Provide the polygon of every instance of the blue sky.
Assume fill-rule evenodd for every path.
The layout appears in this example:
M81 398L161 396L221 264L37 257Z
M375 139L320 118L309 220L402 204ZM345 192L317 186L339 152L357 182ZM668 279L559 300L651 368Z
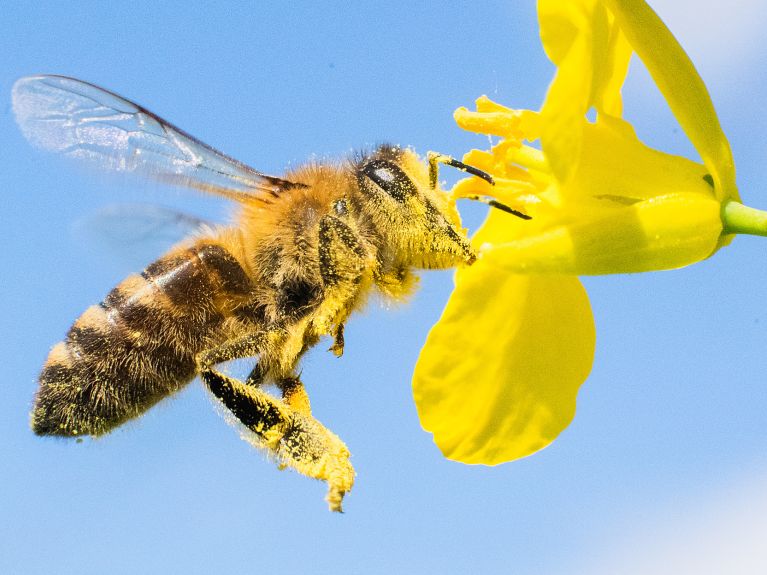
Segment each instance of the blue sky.
M141 183L93 177L66 162L30 148L15 126L10 109L10 88L17 77L41 72L70 75L107 87L142 104L210 144L266 172L275 174L312 156L336 157L386 140L456 155L487 141L457 129L451 111L484 93L512 107L538 108L553 70L539 46L533 2L375 3L207 4L134 2L112 6L95 2L4 2L0 12L0 187L7 198L0 214L4 235L0 297L5 335L0 342L5 378L0 416L0 573L270 572L293 573L568 573L763 572L767 562L758 533L765 533L767 500L767 388L767 240L743 236L710 260L680 271L586 279L599 335L594 370L580 394L576 420L553 446L525 460L488 469L445 461L418 422L408 383L416 357L451 288L450 272L423 274L422 288L409 304L390 310L375 303L348 324L345 356L339 361L319 348L306 359L303 372L316 415L349 444L358 476L342 517L326 511L323 485L275 468L228 427L198 382L110 436L81 444L36 438L28 429L28 413L39 370L50 346L62 338L72 321L123 277L159 254L134 254L133 261L73 232L75 222L114 202L157 202L213 220L228 216L225 202ZM749 204L767 209L766 41L767 10L756 1L740 0L724 11L719 2L651 2L691 54L709 88L734 151L742 195ZM641 68L634 66L625 90L627 114L644 140L673 153L694 153ZM461 206L467 223L475 227L482 217L482 206Z

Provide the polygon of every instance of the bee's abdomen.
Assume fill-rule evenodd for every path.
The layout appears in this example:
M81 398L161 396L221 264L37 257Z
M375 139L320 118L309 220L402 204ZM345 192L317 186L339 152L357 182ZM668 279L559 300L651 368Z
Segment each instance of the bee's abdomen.
M176 391L196 375L195 355L218 341L231 302L246 299L251 290L250 281L238 261L222 246L211 243L199 243L191 247L174 250L152 264L140 275L130 276L111 291L101 304L90 307L73 325L64 340L53 347L41 373L31 421L34 432L41 435L100 435L139 415L164 397Z

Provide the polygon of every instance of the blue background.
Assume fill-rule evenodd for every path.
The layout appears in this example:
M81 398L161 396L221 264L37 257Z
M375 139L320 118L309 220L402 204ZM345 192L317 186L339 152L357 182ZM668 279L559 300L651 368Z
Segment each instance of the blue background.
M420 292L409 304L389 310L375 302L348 324L346 354L339 361L320 346L305 360L304 375L316 415L349 444L359 477L342 516L327 512L323 484L277 469L224 422L198 382L108 437L77 443L36 438L28 429L28 413L39 369L51 345L62 338L72 321L126 275L159 254L134 254L137 264L73 233L73 223L106 205L122 201L154 201L212 219L226 218L229 207L217 200L148 185L89 176L68 163L30 148L14 124L9 90L17 77L37 73L63 73L97 83L140 103L212 145L270 174L312 157L338 157L385 140L457 155L488 142L453 125L452 110L484 93L512 107L538 108L553 70L540 49L533 1L511 2L269 3L194 3L4 2L0 10L0 189L3 195L0 301L3 398L0 402L0 573L208 573L212 572L349 573L752 573L767 568L762 536L767 526L767 297L767 241L744 236L709 260L680 271L585 279L596 317L598 340L594 371L580 393L577 418L554 445L530 458L493 468L466 466L444 460L418 422L408 383L418 351L450 292L451 272L424 273ZM717 1L681 2L652 2L687 48L708 85L735 153L742 196L751 206L767 208L765 28L767 9L755 1L740 0L722 12ZM635 64L625 90L627 115L645 140L668 151L695 156L643 69ZM466 223L475 228L485 210L462 205Z

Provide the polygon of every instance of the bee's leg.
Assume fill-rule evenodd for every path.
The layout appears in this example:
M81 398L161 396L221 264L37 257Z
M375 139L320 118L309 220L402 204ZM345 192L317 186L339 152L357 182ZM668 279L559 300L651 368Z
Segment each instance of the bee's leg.
M311 408L308 395L302 383L298 377L281 379L277 384L281 391L283 401L289 405L294 410L307 416L311 416Z
M246 349L248 343L238 340L204 352L198 357L201 377L210 390L239 421L255 434L259 445L268 449L276 458L281 466L288 466L307 476L326 481L329 487L326 498L331 510L340 511L343 497L351 489L354 479L354 471L350 461L349 451L340 439L308 414L308 399L299 380L294 378L284 380L279 384L283 391L283 400L275 398L253 385L248 385L225 375L215 368L215 363L205 363L213 358L233 359L229 356L231 349ZM250 356L258 353L251 350Z
M242 358L258 356L263 352L272 333L267 331L253 333L239 338L230 340L216 347L207 349L199 353L196 359L198 370L201 374L205 370L215 365L223 362ZM257 379L259 372L255 371L259 369L257 364L248 379L252 376Z
M332 351L337 357L341 357L343 354L345 341L344 336L344 323L339 323L335 328L333 335L334 339L334 343L329 349L329 351Z
M216 348L203 352L198 359L201 374L207 373L205 366L211 367L217 363L249 355L255 355L262 351L263 343L267 338L263 333L257 333L235 341L226 343ZM294 410L311 415L309 398L298 376L280 379L277 384L282 393L282 399ZM258 361L245 380L244 384L248 386L259 387L263 384L268 371L264 361ZM339 329L343 330L342 324Z
M334 343L330 349L336 356L342 356L344 345L344 324L338 321L338 316L344 317L350 309L359 290L359 284L368 261L369 256L354 231L340 219L334 216L326 215L320 220L318 244L320 272L323 283L324 307L330 311L327 317L314 319L328 333L334 337Z
M320 220L318 244L320 271L325 289L339 291L350 292L355 288L364 269L367 256L366 252L355 232L346 223L334 216L326 215Z
M264 362L258 361L245 380L245 384L250 386L259 387L264 381L267 371L265 367Z
M343 496L352 489L355 473L350 461L350 453L342 441L314 418L290 405L291 393L283 402L252 386L248 386L213 369L208 369L201 376L211 390L236 417L241 422L258 437L259 443L271 451L281 466L288 466L307 476L326 481L328 485L327 501L331 510L340 512Z

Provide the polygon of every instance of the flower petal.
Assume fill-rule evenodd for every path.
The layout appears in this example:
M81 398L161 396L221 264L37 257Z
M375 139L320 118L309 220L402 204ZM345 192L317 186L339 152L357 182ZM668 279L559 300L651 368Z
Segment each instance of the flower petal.
M568 198L578 198L608 196L631 202L680 192L697 193L713 199L715 195L708 178L705 166L680 156L665 153L645 145L637 137L632 126L628 122L608 116L601 116L595 124L584 121L583 138L583 148L577 174L571 182L568 191Z
M728 141L722 129L708 91L688 56L669 30L648 4L642 0L602 0L604 4L613 14L632 46L647 68L677 119L714 178L716 194L719 199L738 199L733 158Z
M630 205L614 204L612 208L592 209L592 217L520 237L506 243L497 242L508 226L495 213L489 216L482 229L482 234L496 240L493 244L484 244L480 253L480 263L497 267L507 273L596 275L639 272L679 268L708 258L718 247L718 241L722 232L721 207L715 198L696 193L679 193L640 201Z
M433 433L435 442L447 458L466 463L493 465L527 456L549 445L574 417L577 391L590 372L595 346L595 329L587 295L576 276L545 277L509 275L478 263L457 273L457 286L439 322L432 328L415 370L413 392L422 426Z
M633 51L621 29L611 16L607 48L601 56L600 65L596 67L591 99L598 112L618 118L622 118L622 101L621 90L628 72L629 64Z
M538 0L538 11L541 39L546 53L558 69L549 89L541 111L543 121L541 133L541 145L554 175L562 183L566 183L574 173L580 153L582 120L589 107L593 72L594 38L592 34L595 8L600 6L593 0L576 0L565 2L554 0Z
M541 136L542 146L553 171L560 183L567 183L572 175L579 157L582 125L586 113L593 105L598 112L619 118L622 113L621 88L627 73L632 50L620 29L602 5L595 0L579 0L564 2L556 0L538 0L538 10L542 41L547 54L558 69L541 112L545 121Z

